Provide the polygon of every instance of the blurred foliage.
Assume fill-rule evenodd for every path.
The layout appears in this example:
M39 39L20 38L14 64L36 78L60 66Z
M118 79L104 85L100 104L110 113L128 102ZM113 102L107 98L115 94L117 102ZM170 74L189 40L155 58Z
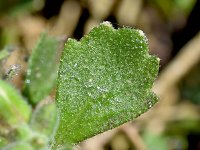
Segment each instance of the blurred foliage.
M56 115L57 115L56 111L55 104L51 102L52 103L43 104L39 106L34 110L31 118L30 123L31 128L35 130L40 133L41 133L50 137L53 131L54 127L56 123Z
M196 67L193 68L186 76L180 84L181 95L184 100L189 100L197 104L200 104L200 64L197 64Z
M11 46L7 46L5 47L1 50L0 51L0 61L4 59L9 56L13 49Z
M162 135L148 132L146 132L143 134L143 138L147 148L149 149L147 150L168 150L167 143L167 138Z
M192 9L196 1L197 0L161 0L163 1L157 0L152 0L151 3L160 9L160 10L164 15L167 19L171 19L173 20L178 18L180 14L185 15L183 16L188 16Z
M36 47L35 50L31 56L29 70L31 68L32 74L29 73L27 77L24 81L27 85L27 80L31 80L31 82L37 82L37 89L43 88L39 91L43 97L36 101L29 102L32 100L31 97L27 97L28 103L21 95L21 93L14 88L13 85L7 83L6 81L0 80L0 143L0 148L7 149L22 150L33 149L42 150L47 146L49 137L53 130L55 124L56 118L55 104L37 107L33 113L30 104L34 102L38 104L38 101L44 98L44 96L48 95L54 84L57 75L57 71L56 67L58 66L57 62L58 56L58 39L43 34L40 41ZM11 82L13 76L16 75L16 69L19 69L15 63L8 71L6 74L7 77L3 77L6 79L10 78ZM2 63L8 56L12 55L9 48L4 48L1 52ZM38 83L38 76L34 74L41 73L44 80L40 81ZM36 67L46 67L42 69L36 69L36 73L35 70L35 62L37 65ZM46 82L47 77L50 84L40 84L44 81ZM49 117L49 113L53 113L51 117ZM34 96L37 90L32 93ZM47 63L50 63L49 67L47 67ZM39 63L45 63L45 66ZM47 87L49 88L44 88L44 86ZM50 87L47 85L51 85Z
M24 90L23 92L25 96L29 99L31 103L35 105L36 104L46 96L49 95L49 94L56 82L58 66L57 60L58 58L58 50L59 42L57 38L47 36L45 33L43 33L32 53L29 59L28 66L28 68L26 76Z
M1 0L0 3L0 18L2 13L3 14L9 15L8 14L16 16L14 15L16 15L26 11L26 12L32 10L29 8L32 8L32 5L34 0Z
M10 126L14 126L22 122L28 122L31 112L31 108L19 94L17 90L15 89L10 85L4 81L0 80L0 111L1 109L0 115L1 119L3 116L3 120L6 120L6 124L7 122Z

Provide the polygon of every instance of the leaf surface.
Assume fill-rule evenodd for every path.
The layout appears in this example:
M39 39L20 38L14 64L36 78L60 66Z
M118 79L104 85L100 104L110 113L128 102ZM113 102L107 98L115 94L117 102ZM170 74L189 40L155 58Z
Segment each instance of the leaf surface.
M73 39L69 39L62 55L59 71L57 95L57 105L59 117L59 123L54 138L54 145L61 145L65 143L70 143L74 144L86 139L97 134L116 127L135 118L145 112L157 102L157 97L152 93L151 88L159 69L159 59L148 54L148 46L147 39L142 31L129 28L114 29L108 22L104 22L97 27L93 28L91 32L79 41Z

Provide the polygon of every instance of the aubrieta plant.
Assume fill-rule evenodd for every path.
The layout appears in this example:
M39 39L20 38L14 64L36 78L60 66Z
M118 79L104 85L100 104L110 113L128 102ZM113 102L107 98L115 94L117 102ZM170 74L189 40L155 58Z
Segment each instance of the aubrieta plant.
M126 27L114 29L109 22L103 22L98 26L93 28L90 33L78 41L73 39L68 39L61 56L60 64L57 63L57 50L59 43L57 39L43 34L40 40L30 56L28 68L23 90L22 95L13 87L5 81L0 80L0 149L19 150L70 149L70 145L76 144L88 138L116 127L137 117L152 107L157 101L157 97L151 90L154 81L157 75L159 67L159 60L156 56L149 55L148 42L146 37L142 31ZM49 103L41 106L41 100L48 96L57 81L57 85L55 103Z

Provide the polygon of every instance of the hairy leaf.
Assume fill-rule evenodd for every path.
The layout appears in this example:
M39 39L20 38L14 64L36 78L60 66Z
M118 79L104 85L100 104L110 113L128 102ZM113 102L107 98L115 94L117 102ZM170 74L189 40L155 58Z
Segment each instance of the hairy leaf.
M69 39L62 55L59 71L57 97L57 103L59 118L59 123L54 138L54 146L66 143L77 143L90 137L97 134L116 127L135 118L145 112L157 102L157 97L151 91L151 87L158 72L159 64L159 59L148 54L148 46L147 39L142 31L129 28L114 29L108 22L105 22L96 27L87 35L79 41L73 39Z
M58 63L56 63L57 57L58 40L56 38L50 37L43 33L37 45L33 51L29 61L29 64L26 79L24 93L31 101L34 105L35 104L49 94L53 87L57 76L57 73Z

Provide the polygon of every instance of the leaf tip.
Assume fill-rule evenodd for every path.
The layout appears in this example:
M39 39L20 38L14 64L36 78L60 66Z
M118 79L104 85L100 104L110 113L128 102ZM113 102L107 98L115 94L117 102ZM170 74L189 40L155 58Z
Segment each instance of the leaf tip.
M138 32L140 36L144 37L145 35L143 31L139 29L137 29Z
M159 63L161 59L158 57L156 57L156 59Z
M110 27L113 27L111 23L112 22L107 21L105 21L100 24L103 25Z

